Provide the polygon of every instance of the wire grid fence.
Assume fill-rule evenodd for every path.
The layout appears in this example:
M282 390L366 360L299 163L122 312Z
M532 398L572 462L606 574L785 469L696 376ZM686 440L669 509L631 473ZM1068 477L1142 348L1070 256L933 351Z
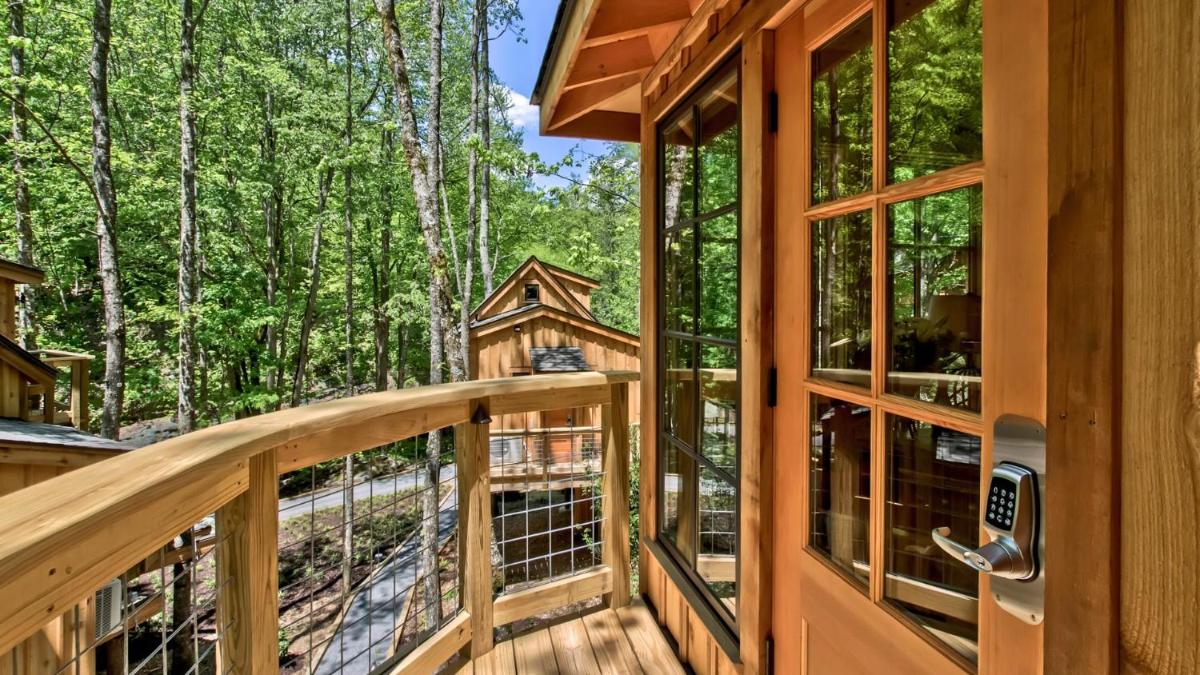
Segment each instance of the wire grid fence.
M90 675L94 673L129 675L186 675L217 672L217 641L230 626L218 624L217 601L233 579L218 579L216 558L226 541L215 530L212 516L175 538L116 579L101 587L87 600L71 608L2 658L11 660L11 664L0 664L0 673L48 672L47 665L57 664L56 675Z
M602 434L598 426L585 423L600 420L599 406L574 410L554 417L566 425L542 429L507 431L493 428L491 442L491 477L493 505L493 555L494 587L498 593L512 592L578 573L602 563Z
M434 434L387 445L285 475L281 482L279 562L280 660L282 673L365 675L392 664L452 619L461 609L457 532L458 517L454 433L448 428Z

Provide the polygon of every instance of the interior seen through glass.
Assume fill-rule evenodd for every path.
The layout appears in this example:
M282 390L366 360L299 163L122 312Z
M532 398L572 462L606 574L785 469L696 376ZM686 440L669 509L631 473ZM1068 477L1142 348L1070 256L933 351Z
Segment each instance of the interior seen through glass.
M887 390L891 393L946 406L977 412L981 411L982 285L982 186L975 185L888 206L889 233L888 252L891 331Z
M979 540L980 438L949 429L891 414L887 421L887 466L885 547L886 565L885 598L972 663L977 660L978 572L943 553L931 539L930 533L936 527L950 527L954 539L965 543Z
M870 388L871 381L872 265L872 231L870 210L811 222L811 295L813 323L811 327L811 369L814 377Z
M868 583L870 566L869 543L871 448L871 411L868 407L813 394L810 421L810 490L811 516L809 544L840 568L860 581L865 589Z

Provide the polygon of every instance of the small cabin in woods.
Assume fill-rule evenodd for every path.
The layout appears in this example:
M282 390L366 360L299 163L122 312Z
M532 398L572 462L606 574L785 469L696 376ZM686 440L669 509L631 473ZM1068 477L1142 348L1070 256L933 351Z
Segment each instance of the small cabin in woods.
M640 366L640 340L638 336L600 323L591 309L591 293L601 285L595 279L549 264L531 256L480 303L473 313L470 335L471 379L487 379L545 373L622 370L637 370ZM508 416L493 426L493 434L504 434L596 429L600 426L591 406ZM636 392L631 392L630 419L637 422L640 403Z

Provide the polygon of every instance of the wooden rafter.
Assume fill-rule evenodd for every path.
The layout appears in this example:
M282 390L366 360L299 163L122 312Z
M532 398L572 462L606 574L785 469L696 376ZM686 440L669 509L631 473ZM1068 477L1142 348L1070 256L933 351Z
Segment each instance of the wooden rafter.
M650 39L644 34L632 38L581 49L578 55L574 68L568 75L563 90L568 91L581 86L597 83L626 75L630 73L645 73L654 65L655 55Z
M606 102L618 96L632 87L637 87L640 83L642 75L638 72L631 72L610 80L606 80L590 85L566 91L561 96L554 116L549 124L549 128L555 128L575 120L588 113L595 111Z
M589 39L600 39L613 36L636 34L642 34L657 26L686 21L691 18L691 8L687 0L607 0L600 7L588 33Z

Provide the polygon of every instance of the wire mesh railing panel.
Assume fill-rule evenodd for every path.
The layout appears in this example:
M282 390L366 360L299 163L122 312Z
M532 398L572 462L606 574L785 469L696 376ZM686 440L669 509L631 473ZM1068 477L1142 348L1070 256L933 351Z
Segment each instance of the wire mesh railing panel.
M491 472L494 587L498 593L515 591L581 572L602 563L602 438L599 405L527 416L540 418L541 426L531 429L505 420L491 429Z
M383 446L287 474L281 480L279 543L280 663L282 673L365 674L391 664L453 618L461 609L457 534L458 508L453 430L446 429L431 435Z
M185 675L217 672L217 643L230 626L218 624L217 603L233 579L218 579L216 557L227 542L214 528L215 518L209 517L181 534L108 583L27 638L12 653L1 655L0 672L25 673L53 672L59 675L91 675L98 672L113 675Z

